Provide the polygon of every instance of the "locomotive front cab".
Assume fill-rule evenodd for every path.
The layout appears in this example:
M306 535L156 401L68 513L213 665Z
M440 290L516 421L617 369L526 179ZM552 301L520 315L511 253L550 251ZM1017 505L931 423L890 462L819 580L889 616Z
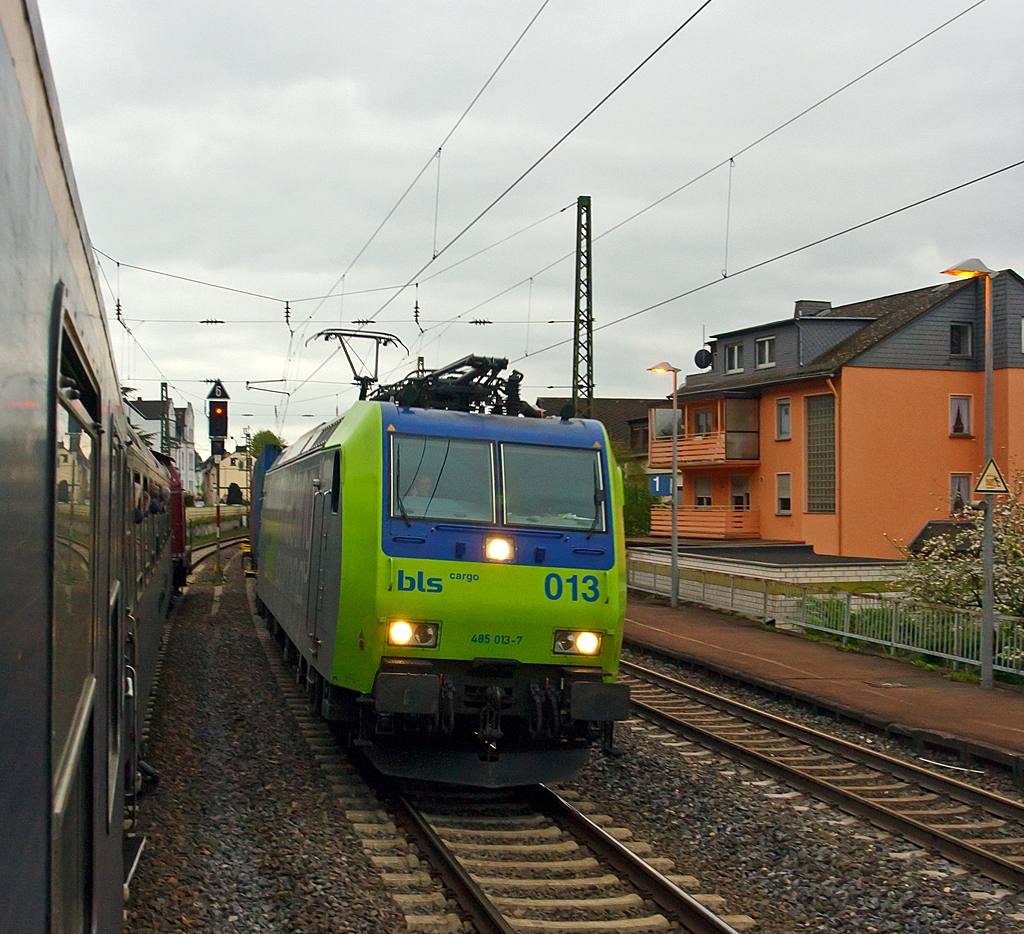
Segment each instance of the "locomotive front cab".
M615 721L629 717L628 688L614 683L621 642L625 600L620 476L601 424L588 420L540 420L383 406L382 410L381 575L377 604L382 652L371 695L362 699L359 735L373 761L391 774L493 785L553 779L573 775L586 761L590 744Z

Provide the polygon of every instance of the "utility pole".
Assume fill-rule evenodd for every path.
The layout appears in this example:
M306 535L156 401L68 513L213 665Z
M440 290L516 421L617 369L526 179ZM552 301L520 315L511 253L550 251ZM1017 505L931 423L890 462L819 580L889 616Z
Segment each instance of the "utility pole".
M594 383L593 362L593 320L591 246L591 197L580 195L577 204L576 267L575 278L572 401L577 416L589 418L593 416Z

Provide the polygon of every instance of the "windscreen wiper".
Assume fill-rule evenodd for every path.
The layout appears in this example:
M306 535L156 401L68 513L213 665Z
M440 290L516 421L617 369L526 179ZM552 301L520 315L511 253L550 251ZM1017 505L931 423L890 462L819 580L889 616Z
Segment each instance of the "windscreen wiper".
M602 507L604 503L604 496L600 484L599 464L595 458L594 467L594 503L595 513L593 521L585 539L590 540L599 525L602 515Z
M407 528L411 528L412 525L405 508L401 491L400 454L396 450L395 463L395 493L396 505L398 506L401 516L405 522Z

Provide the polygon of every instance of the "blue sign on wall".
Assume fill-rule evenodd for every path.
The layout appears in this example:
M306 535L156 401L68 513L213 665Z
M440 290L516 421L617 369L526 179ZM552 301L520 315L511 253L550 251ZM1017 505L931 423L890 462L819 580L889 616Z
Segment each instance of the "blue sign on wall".
M671 475L650 475L650 494L657 497L668 496L672 496L671 481Z

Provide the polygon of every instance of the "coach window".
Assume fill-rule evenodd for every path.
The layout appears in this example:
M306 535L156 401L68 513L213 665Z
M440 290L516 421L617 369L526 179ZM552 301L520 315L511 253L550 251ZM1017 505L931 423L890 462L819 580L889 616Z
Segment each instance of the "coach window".
M605 493L600 451L590 449L579 449L520 444L501 444L502 476L504 499L504 521L507 525L538 527L591 532L605 532L607 527Z
M391 518L408 522L412 519L441 520L494 523L494 485L492 444L484 441L397 434L392 437Z
M51 753L53 768L51 889L53 900L51 912L54 930L86 929L90 912L91 888L87 856L92 848L92 733L96 686L93 576L96 547L94 515L97 446L90 432L92 420L74 400L87 395L70 386L56 405L54 518L53 539L51 694Z

